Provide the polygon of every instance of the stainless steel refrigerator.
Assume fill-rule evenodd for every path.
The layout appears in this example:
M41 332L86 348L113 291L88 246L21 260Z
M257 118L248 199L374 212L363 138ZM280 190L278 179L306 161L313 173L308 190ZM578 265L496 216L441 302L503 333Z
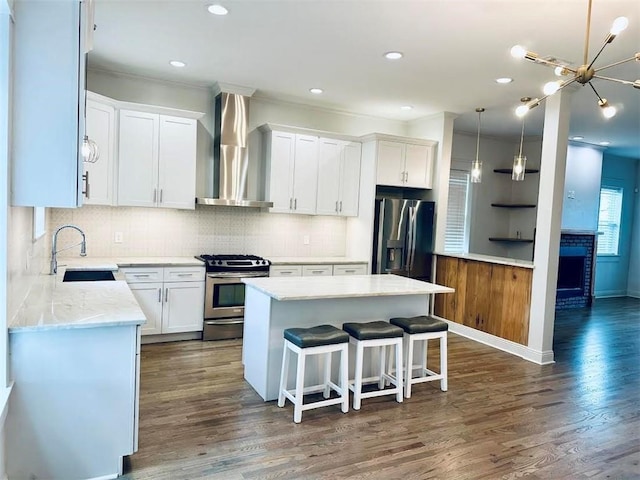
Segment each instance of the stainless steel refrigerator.
M376 199L373 246L373 258L372 265L373 273L391 273L427 281L431 280L432 253L433 249L434 211L435 203L427 201L382 197Z

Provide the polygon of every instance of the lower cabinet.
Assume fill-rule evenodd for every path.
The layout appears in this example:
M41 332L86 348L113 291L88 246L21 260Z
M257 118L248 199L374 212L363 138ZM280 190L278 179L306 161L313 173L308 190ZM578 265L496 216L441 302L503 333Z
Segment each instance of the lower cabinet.
M355 275L363 275L367 273L367 265L364 263L358 263L354 264L324 264L302 265L278 265L270 267L270 277L299 276L322 276Z
M142 335L180 333L198 331L203 331L204 301L204 282L205 272L204 267L156 267L150 268L132 267L121 269L133 294L147 318L147 322L142 329Z

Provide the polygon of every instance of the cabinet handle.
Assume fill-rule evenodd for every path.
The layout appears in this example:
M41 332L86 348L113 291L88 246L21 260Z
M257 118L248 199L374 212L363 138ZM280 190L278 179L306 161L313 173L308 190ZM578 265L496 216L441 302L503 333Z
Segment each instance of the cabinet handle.
M89 176L89 172L87 171L82 175L82 179L83 179L85 183L85 187L83 191L82 192L88 200L90 197L90 193Z
M180 277L189 277L194 275L190 273L189 273L178 273L177 276Z
M405 173L405 182L408 182L408 179L409 175L407 170Z
M156 202L157 194L157 190L158 189L154 188L153 197L153 201L154 205Z
M345 271L345 273L354 273L357 271L352 269L348 269L343 271Z
M289 207L290 210L292 210L292 206L293 200L294 199L290 198Z
M151 276L148 274L133 274L134 277L139 278L147 278Z
M281 271L281 273L280 271L281 275L289 275L293 273L292 271Z
M294 201L294 210L297 210L297 198L295 198Z
M158 288L158 302L161 303L162 299L162 292L161 288Z
M163 201L163 189L160 189L160 192L159 203L162 203Z
M168 288L165 288L165 303L169 302L168 301Z
M342 201L340 201L339 203L340 207L339 205L339 211L342 212Z
M335 210L337 214L338 211L338 203L340 202L336 201L336 203Z
M322 270L312 270L312 272L311 270L312 274L321 274L325 272Z

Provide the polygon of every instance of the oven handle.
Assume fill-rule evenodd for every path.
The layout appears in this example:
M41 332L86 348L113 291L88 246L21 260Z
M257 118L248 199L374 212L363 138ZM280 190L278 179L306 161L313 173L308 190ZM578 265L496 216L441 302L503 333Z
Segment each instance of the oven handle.
M224 320L220 319L222 320L208 320L204 321L205 325L209 325L213 326L218 325L232 325L245 323L243 319L237 320Z
M256 273L240 274L237 276L227 276L217 275L214 273L208 273L206 277L218 280L229 280L229 283L239 283L240 279L243 278L264 277L268 277L268 273L264 273L260 272L261 273Z

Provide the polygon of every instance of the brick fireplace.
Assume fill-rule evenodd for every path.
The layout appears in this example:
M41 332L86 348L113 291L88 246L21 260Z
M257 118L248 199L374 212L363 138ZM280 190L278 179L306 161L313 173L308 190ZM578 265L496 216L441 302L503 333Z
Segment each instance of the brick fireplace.
M592 301L593 269L595 262L595 250L596 232L571 232L567 231L561 233L559 264L558 269L558 278L556 296L556 309L565 309L591 306Z

